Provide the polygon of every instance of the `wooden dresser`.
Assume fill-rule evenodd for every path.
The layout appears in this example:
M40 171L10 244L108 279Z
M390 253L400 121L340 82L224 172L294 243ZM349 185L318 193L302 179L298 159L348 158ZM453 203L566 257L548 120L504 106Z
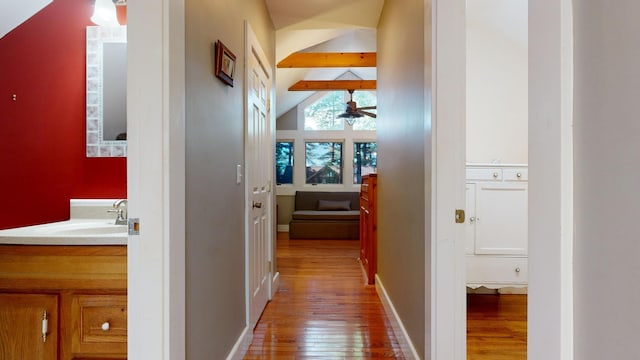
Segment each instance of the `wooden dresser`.
M362 177L360 197L360 260L367 278L367 284L374 284L375 276L377 269L377 213L376 209L377 205L376 195L377 191L377 174L370 174Z

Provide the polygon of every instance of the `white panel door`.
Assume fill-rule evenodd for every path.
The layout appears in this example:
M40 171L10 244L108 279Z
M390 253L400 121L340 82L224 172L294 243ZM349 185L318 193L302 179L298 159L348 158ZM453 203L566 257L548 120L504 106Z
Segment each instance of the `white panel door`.
M528 217L527 204L528 196L526 183L476 183L476 233L475 250L476 254L497 254L526 255L528 248Z
M271 244L270 217L270 186L271 166L273 154L270 138L270 86L271 82L269 68L265 67L266 59L260 57L262 53L258 48L257 42L249 41L247 57L247 136L246 140L247 160L246 164L248 195L248 285L249 307L249 326L254 327L266 306L270 292L270 248Z

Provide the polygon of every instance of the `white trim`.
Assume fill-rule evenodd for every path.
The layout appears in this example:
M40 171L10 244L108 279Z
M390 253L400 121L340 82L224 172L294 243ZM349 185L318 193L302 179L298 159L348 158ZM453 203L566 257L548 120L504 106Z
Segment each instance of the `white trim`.
M128 4L129 28L128 34L127 109L128 156L127 163L127 185L129 217L140 219L140 235L128 237L128 359L184 359L186 355L186 305L185 210L185 51L184 0L140 0Z
M277 231L280 232L289 232L289 224L278 224L277 227Z
M431 207L431 219L425 219L425 242L425 278L430 280L425 289L425 356L433 359L466 360L466 301L465 286L466 280L464 227L454 222L455 209L465 209L465 189L466 125L465 121L466 105L466 0L435 0L431 8L431 1L425 1L425 60L432 60L432 70L425 72L425 88L431 91L425 91L426 116L431 115L432 149L425 148L425 169L431 168L431 188L425 188L425 194L431 194L431 202L425 201L425 208Z
M376 273L375 278L375 285L376 291L382 303L392 327L395 336L399 343L404 356L408 359L420 359L419 355L410 339L407 331L391 300L388 295L386 290L379 277Z
M529 142L529 171L531 175L529 183L529 257L528 336L528 359L572 360L574 356L573 319L573 215L573 86L573 12L571 0L529 1Z
M250 346L253 339L253 333L250 328L251 327L246 326L240 336L234 345L226 359L227 360L242 360L244 357L247 351Z

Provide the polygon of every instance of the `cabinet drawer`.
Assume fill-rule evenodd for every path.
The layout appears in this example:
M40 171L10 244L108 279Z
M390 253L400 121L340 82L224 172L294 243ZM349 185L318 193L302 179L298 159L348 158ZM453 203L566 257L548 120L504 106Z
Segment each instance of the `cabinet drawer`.
M467 256L466 263L467 284L474 287L483 285L490 288L514 285L526 285L528 280L528 259L524 257L508 257L486 256L477 256Z
M499 169L493 168L466 168L466 180L480 180L487 181L498 180L502 180L503 176L503 169L497 168Z
M511 168L507 169L503 169L503 179L506 181L527 181L528 179L528 169L524 168Z
M72 343L71 347L74 354L127 354L127 295L75 295L72 300Z

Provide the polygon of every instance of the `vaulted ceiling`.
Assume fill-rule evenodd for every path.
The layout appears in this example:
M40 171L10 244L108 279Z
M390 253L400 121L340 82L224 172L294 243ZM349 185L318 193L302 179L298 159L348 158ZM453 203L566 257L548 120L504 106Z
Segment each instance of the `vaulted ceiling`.
M9 32L32 16L54 0L30 0L17 2L13 0L0 0L0 39Z
M281 0L264 0L276 29L276 64L294 52L376 52L376 29L385 0L325 0L321 1ZM314 93L313 91L288 91L288 88L300 80L334 80L348 71L365 80L376 80L376 69L371 67L356 67L334 68L277 68L276 73L276 115L280 116Z

